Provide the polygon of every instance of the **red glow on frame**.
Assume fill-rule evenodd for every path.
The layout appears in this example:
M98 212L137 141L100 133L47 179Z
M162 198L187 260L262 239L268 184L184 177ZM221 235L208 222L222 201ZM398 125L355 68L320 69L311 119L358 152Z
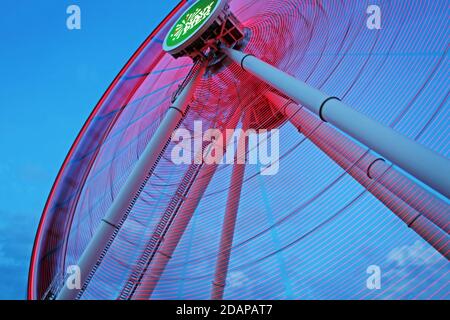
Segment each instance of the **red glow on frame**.
M56 188L60 182L62 175L79 143L94 118L101 107L121 78L146 46L174 15L178 13L181 8L187 3L187 0L181 0L179 4L169 14L157 27L143 43L122 69L113 81L98 103L82 128L64 161L55 181L45 205L43 213L39 223L36 237L34 242L29 271L29 275L27 296L28 300L37 300L35 289L36 289L35 276L36 258L39 251L39 247L42 235L43 224L45 224L50 203L52 202Z
M196 92L187 120L183 124L189 129L195 119L200 118L221 127L231 106L250 110L250 128L281 126L284 131L283 171L271 181L259 180L251 166L247 168L242 191L241 205L231 263L232 269L254 273L252 282L255 292L234 292L227 288L226 298L253 298L283 298L293 281L284 275L301 268L305 275L293 274L304 281L324 274L321 284L332 285L325 275L339 267L334 263L325 264L317 273L308 273L308 266L302 261L333 257L334 252L341 252L334 258L348 261L342 268L342 273L364 262L358 250L374 249L374 245L390 244L389 240L412 234L404 223L397 225L390 221L391 213L387 208L368 205L373 194L385 198L386 194L377 184L370 184L370 190L356 188L368 181L367 172L359 168L366 150L352 147L340 153L323 144L331 157L321 158L324 154L307 146L313 139L300 135L296 129L305 129L316 134L319 127L313 120L298 128L292 127L293 121L268 108L263 94L269 87L242 71L239 65L223 62L206 76ZM47 203L36 240L30 272L29 299L40 298L50 281L64 269L64 264L75 264L95 223L89 221L101 218L110 200L90 201L120 187L120 180L127 172L123 168L132 165L153 130L168 107L171 95L190 67L187 62L163 57L160 62L159 42L147 40L117 77L132 83L127 88L116 78L80 133L63 166ZM249 32L249 41L242 49L329 93L333 93L357 106L372 115L391 111L372 104L370 100L355 100L355 96L363 96L368 83L376 83L373 89L382 98L388 91L384 85L389 79L376 80L374 76L377 70L384 70L385 57L376 52L389 52L394 42L405 50L409 45L393 37L360 37L354 14L362 11L360 2L345 2L338 5L290 0L278 1L233 0L233 10ZM199 220L194 214L195 229L188 229L169 267L169 274L163 276L153 298L207 297L212 262L215 258L222 219L218 213L224 207L230 169L220 167L199 207L203 216ZM162 159L155 179L147 185L146 194L135 207L128 225L121 229L122 239L118 238L83 297L88 299L115 298L123 279L134 265L128 263L145 257L139 231L141 226L150 230L159 215L167 212L166 200L177 199L175 189L181 181L183 170ZM427 205L427 197L391 174L379 180L420 207ZM308 235L326 225L335 231L322 236L337 237L342 243L331 241L324 243ZM288 256L290 246L298 246L287 264L278 266L273 253L279 251ZM404 118L416 104L412 103L385 118L390 121L397 117ZM403 94L392 94L403 107L403 97L416 100L417 92L409 90ZM278 230L283 238L278 244L273 240L273 249L265 237ZM340 235L348 237L359 233L363 235L353 239L354 246L346 245ZM397 201L385 201L388 207L411 210ZM383 218L386 224L369 233L363 231L380 223ZM291 200L282 190L299 190ZM334 134L323 129L326 140L334 138ZM197 194L191 191L186 200L193 201ZM344 219L350 215L357 221L354 225ZM301 285L295 288L297 296L303 294ZM255 274L258 265L264 270L264 274ZM353 171L359 180L347 179ZM368 53L354 58L352 52ZM316 211L320 213L311 220L309 215ZM402 13L401 2L394 8ZM201 236L212 233L206 242ZM357 296L370 295L362 290ZM336 171L336 164L341 164L342 170ZM367 170L376 173L376 165ZM383 215L373 216L377 209ZM284 38L276 37L283 30ZM160 41L163 31L155 37ZM397 127L398 120L390 124ZM116 127L113 119L118 118ZM422 129L428 132L426 124Z

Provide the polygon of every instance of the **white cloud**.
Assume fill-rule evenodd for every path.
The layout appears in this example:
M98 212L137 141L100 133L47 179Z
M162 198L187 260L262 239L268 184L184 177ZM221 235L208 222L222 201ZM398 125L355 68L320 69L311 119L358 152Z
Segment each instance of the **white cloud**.
M0 244L0 267L16 267L21 265L19 261L11 257L10 257L5 253L4 246Z
M441 259L440 255L436 251L435 249L421 241L417 241L411 245L407 245L395 248L388 255L388 261L396 263L399 267L408 266L428 266L433 265L440 261Z
M248 278L244 272L238 271L232 271L234 272L230 272L227 278L228 286L231 288L241 288L245 286L248 282L249 279Z

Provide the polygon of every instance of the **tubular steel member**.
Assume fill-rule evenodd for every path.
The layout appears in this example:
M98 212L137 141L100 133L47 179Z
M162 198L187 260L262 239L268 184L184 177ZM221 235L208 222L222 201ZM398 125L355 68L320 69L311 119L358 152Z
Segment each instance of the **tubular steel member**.
M450 160L445 158L421 145L407 138L390 128L380 124L364 115L354 110L335 97L331 97L297 79L249 54L226 47L221 47L227 56L236 63L242 66L242 68L286 95L298 103L303 105L326 122L328 122L365 145L448 198L450 198Z
M233 169L227 202L220 243L215 272L215 277L212 286L211 300L223 300L225 287L234 235L242 188L243 181L245 173L246 149L239 148L243 154L236 154L236 162L233 167ZM239 140L239 146L247 146L248 136L243 133ZM244 121L248 121L247 116Z
M288 100L272 92L267 92L265 95L269 102L290 120L291 123L296 127L318 147L337 163L345 170L349 170L348 165L354 163L362 171L369 180L375 181L391 192L417 211L422 212L424 216L446 232L450 234L450 207L447 203L423 188L390 165L385 161L367 150L319 119L299 105Z
M244 38L244 33L239 22L229 9L228 0L198 0L192 4L173 26L166 36L163 45L164 51L170 54L176 59L182 57L189 57L195 60L201 57L216 58L217 48L214 49L215 43L219 42L227 45L233 46ZM150 261L149 270L141 279L132 295L135 300L150 297L159 280L172 253L176 247L215 172L217 165L205 165L200 170L199 177L193 184L189 192L195 196L187 199L182 205L181 212L177 212L164 240ZM235 128L241 116L241 110L232 115L229 125Z
M272 92L264 94L271 104L286 116L294 126L298 128L304 135L392 211L411 228L448 259L450 254L450 239L448 235L450 217L449 216L449 205L425 190L381 159L366 150L330 126L324 123L302 107Z
M202 166L201 164L191 164L183 177L180 184L171 199L166 209L161 216L159 222L154 229L143 251L133 269L118 298L118 300L128 300L132 297L142 278L145 274L148 267L163 239L166 232L169 228L183 200L186 196L193 182L198 175Z
M151 263L155 256L181 207L184 201L188 195L192 186L199 175L204 164L202 161L194 161L194 164L191 164L184 175L182 180L163 213L158 223L152 232L152 234L143 252L135 265L135 267L118 298L120 300L128 300L132 298L147 272ZM197 154L197 160L201 160L203 153L207 151L208 144L204 142L202 148Z
M69 289L65 284L56 298L59 300L73 300L79 298L82 293L86 288L90 280L97 269L121 227L153 172L170 141L173 132L185 116L188 109L188 105L192 97L198 83L205 71L205 65L202 63L200 67L194 72L168 110L164 118L133 169L99 226L83 253L78 263L81 273L81 277L82 289Z
M211 300L223 300L223 298L231 253L237 217L237 213L239 208L240 197L245 170L245 164L235 164L233 170L230 189L226 209L223 225L219 251L216 265L215 278L212 287Z
M170 228L164 238L161 246L157 251L152 261L148 270L142 279L132 298L136 300L145 300L150 299L160 279L176 248L192 218L194 213L198 206L217 169L218 165L214 164L208 165L204 163L197 178L194 182L189 192L191 196L186 198L180 210L177 214ZM232 116L227 126L227 129L235 129L241 117L241 112L239 108ZM207 157L211 156L210 149L207 152Z

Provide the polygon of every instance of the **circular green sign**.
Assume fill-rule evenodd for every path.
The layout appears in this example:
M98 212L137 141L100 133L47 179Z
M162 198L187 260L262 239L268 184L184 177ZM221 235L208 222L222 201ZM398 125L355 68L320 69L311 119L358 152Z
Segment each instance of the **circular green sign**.
M173 50L184 44L194 35L207 23L210 17L214 14L221 3L221 0L200 0L195 3L180 17L166 37L164 44L164 49L167 51Z

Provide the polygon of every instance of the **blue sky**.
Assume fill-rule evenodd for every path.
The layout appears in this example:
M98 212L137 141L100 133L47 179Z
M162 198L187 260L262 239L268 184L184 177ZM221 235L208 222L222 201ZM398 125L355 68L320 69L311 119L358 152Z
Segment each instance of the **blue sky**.
M78 132L102 94L139 45L178 2L174 0L154 1L132 0L91 1L85 0L24 2L26 1L4 0L2 4L2 17L0 21L0 37L1 41L0 60L1 77L0 82L0 144L1 148L0 179L0 299L10 298L19 299L26 297L26 284L29 259L36 229L44 204L57 173ZM66 28L66 9L71 3L81 7L82 29L70 31Z
M0 299L21 299L26 297L26 285L30 254L38 222L51 187L62 162L81 127L103 93L134 51L178 1L114 0L42 1L31 4L12 0L3 0L0 24L0 38L2 42L0 53L0 153ZM281 275L290 279L291 283L304 298L327 298L339 295L343 298L354 298L364 284L366 266L375 263L382 265L386 276L384 297L417 296L443 272L448 272L448 262L437 254L416 235L367 193L358 204L318 236L286 253L286 259L308 260L312 252L325 241L334 241L326 236L328 230L332 236L341 227L366 223L371 218L374 223L365 225L361 230L350 230L343 250L348 249L347 258L362 261L357 270L347 269L338 277L320 268L329 264L333 266L337 257L333 254L318 259L303 269L291 265ZM250 297L255 294L258 279L265 278L264 270L256 269L232 271L228 295ZM316 217L314 209L326 215L342 203L336 200L333 205L319 204L293 221L304 228L281 236L287 241L308 230L304 217ZM82 12L82 30L69 31L66 27L66 8L73 4L80 5ZM358 239L369 238L377 225L387 237L390 230L399 231L394 243L382 240L368 247L358 244ZM269 205L271 198L279 193L268 196L262 190L258 202L263 207L268 220L278 219L287 213ZM332 190L346 202L363 190L346 176L340 190ZM306 142L299 153L292 155L291 162L309 166L312 161L305 156L314 147ZM290 290L286 284L275 279L269 296L286 297ZM197 234L204 235L209 231L209 223L203 225L201 220L211 222L213 216L197 220ZM379 101L375 94L365 101L365 107L375 115ZM247 196L243 201L241 211L252 212L255 198ZM400 128L404 130L417 127L418 116L412 115ZM270 189L270 182L257 180L245 188ZM316 174L306 170L297 172L300 181L306 181ZM261 240L261 246L273 238L278 235L271 233ZM429 86L423 97L430 97L437 89ZM369 208L371 217L362 217L358 214L365 208ZM331 293L324 283L334 283L334 288L343 288ZM448 298L446 291L436 292L435 298ZM434 83L449 81L442 72ZM395 82L390 74L385 77L387 85ZM314 150L323 157L317 161L328 165L326 157ZM242 242L248 234L237 234L237 239ZM249 214L249 221L241 220L243 226L253 223ZM348 59L348 68L353 68L355 60ZM382 85L380 97L388 97ZM279 261L273 257L268 263L276 265ZM356 279L352 288L348 283L348 279ZM436 148L447 155L448 148ZM232 264L238 265L243 263L237 258ZM342 78L336 77L331 81L342 82ZM188 245L189 236L182 240ZM285 176L292 175L287 171L282 171ZM340 261L345 267L347 261ZM293 144L299 141L288 141ZM298 198L305 196L299 193Z

